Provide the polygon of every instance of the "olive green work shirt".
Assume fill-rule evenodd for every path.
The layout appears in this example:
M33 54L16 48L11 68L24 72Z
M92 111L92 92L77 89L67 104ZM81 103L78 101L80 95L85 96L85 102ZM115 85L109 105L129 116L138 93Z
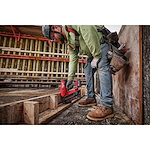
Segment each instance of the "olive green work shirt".
M100 25L66 25L70 28L76 30L79 34L79 51L78 56L83 55L87 55L88 57L92 57L92 56L96 59L102 58L101 57L101 51L100 46L103 41L102 37L102 33L97 31L98 28L102 28L104 26ZM78 58L76 55L76 52L73 50L68 46L69 54L70 58L69 67L68 80L74 80L74 77L77 70ZM65 30L65 35L66 33L67 40L66 44L72 46L74 49L75 47L75 34L71 32L68 32ZM65 29L65 27L63 28Z

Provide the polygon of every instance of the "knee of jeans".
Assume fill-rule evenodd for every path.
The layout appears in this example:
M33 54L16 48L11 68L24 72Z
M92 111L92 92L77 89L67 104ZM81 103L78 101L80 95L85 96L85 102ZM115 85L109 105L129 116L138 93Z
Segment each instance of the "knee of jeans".
M110 67L108 64L107 66L103 66L98 68L98 71L103 72L104 71L108 71Z

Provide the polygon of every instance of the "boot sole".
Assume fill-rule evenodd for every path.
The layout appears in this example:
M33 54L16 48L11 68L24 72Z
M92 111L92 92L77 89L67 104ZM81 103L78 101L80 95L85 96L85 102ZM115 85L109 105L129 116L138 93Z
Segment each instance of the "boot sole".
M105 117L101 118L97 118L91 117L87 115L87 118L94 121L98 121L105 120L105 119L114 117L114 113L109 115L108 115Z
M92 104L83 105L79 104L77 105L81 107L92 106L96 106L98 104L96 103L94 103Z

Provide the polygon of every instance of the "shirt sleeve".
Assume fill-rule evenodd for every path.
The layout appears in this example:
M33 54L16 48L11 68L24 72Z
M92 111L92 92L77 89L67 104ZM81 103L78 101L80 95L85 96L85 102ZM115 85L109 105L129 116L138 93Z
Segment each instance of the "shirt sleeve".
M69 48L69 56L70 58L69 67L68 80L74 80L75 74L77 70L78 58L76 55L75 51L73 51L73 50Z

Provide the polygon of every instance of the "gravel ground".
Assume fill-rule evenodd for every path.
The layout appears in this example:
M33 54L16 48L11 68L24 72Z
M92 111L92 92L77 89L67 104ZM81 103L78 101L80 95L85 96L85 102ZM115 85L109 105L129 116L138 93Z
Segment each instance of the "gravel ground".
M114 108L115 116L113 118L109 118L102 121L93 121L89 120L86 116L88 113L89 112L97 108L99 106L91 107L78 107L78 102L86 99L86 96L85 96L77 102L75 103L69 108L63 112L58 116L49 122L47 125L134 125L134 123L125 115L121 109L120 109L115 105L114 104ZM99 102L99 98L97 98L98 104Z

